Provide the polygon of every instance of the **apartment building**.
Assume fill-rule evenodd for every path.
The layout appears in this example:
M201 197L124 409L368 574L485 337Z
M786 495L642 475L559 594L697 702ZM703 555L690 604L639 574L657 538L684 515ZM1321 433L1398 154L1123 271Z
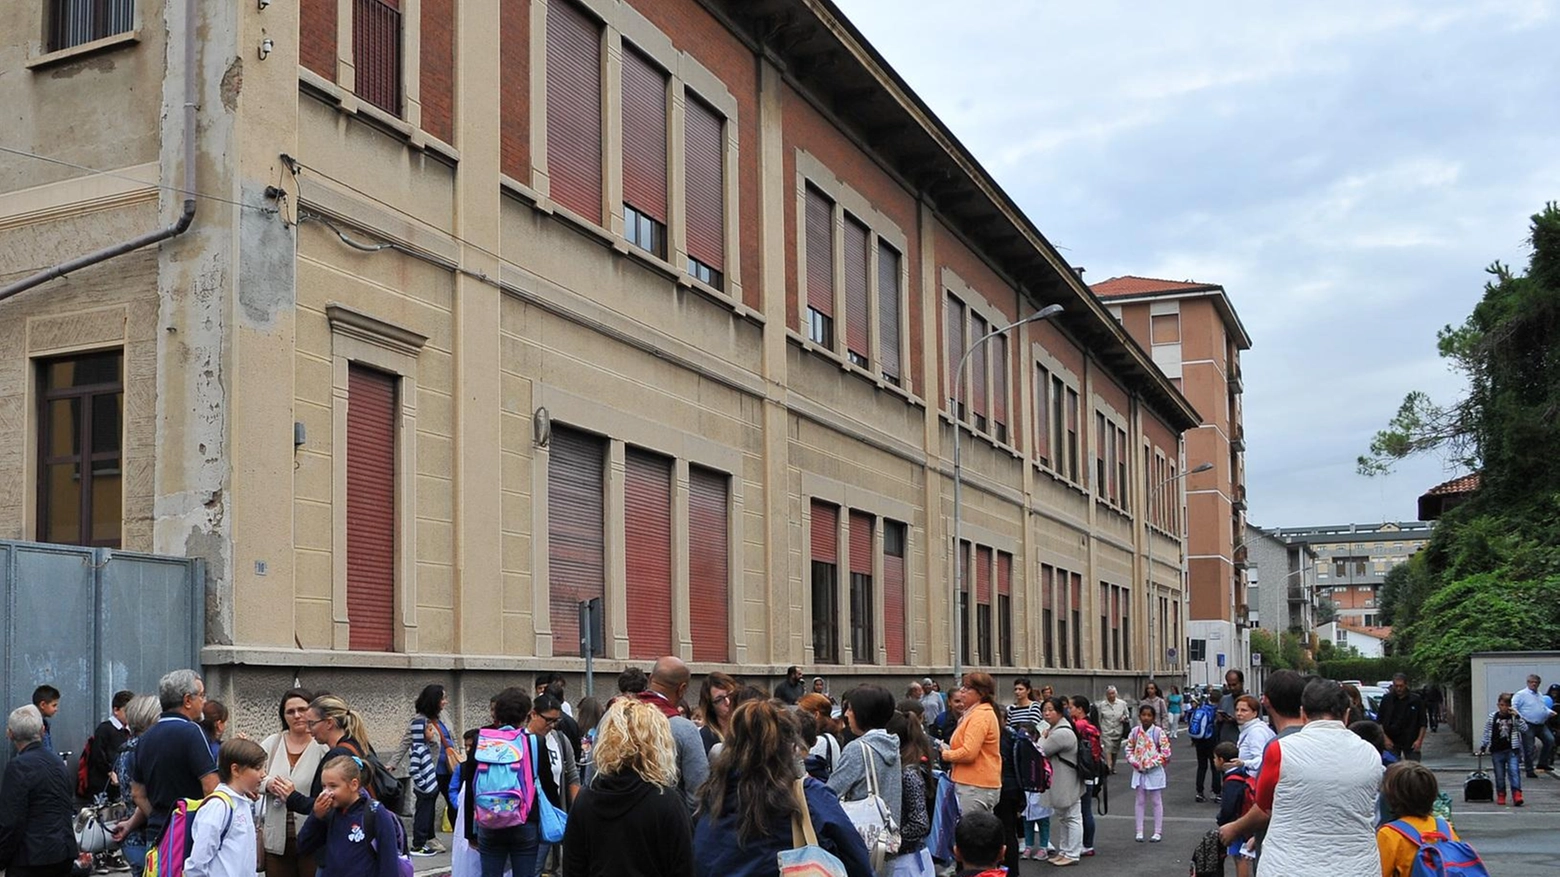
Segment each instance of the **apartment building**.
M1095 284L1090 287L1203 417L1201 423L1185 435L1186 472L1207 464L1213 468L1186 476L1188 639L1186 643L1192 682L1219 682L1227 668L1248 669L1250 602L1247 595L1246 513L1245 453L1240 355L1252 342L1222 285L1126 275Z
M1247 523L1244 545L1248 558L1248 601L1255 617L1252 624L1276 634L1291 631L1297 632L1308 639L1316 624L1318 556L1314 548L1303 542L1277 537L1274 532Z
M1269 532L1282 540L1309 545L1317 554L1317 587L1321 595L1333 601L1337 610L1337 620L1349 626L1364 628L1379 628L1379 591L1386 573L1396 566L1405 562L1428 543L1433 527L1432 523L1415 521L1309 527L1278 528Z
M204 557L209 578L205 661L214 689L260 723L293 677L349 695L392 728L424 681L443 681L472 718L492 691L541 669L581 673L581 604L598 607L595 670L607 673L672 652L707 670L778 676L789 663L844 680L946 673L957 664L1080 677L1079 686L1171 669L1159 644L1183 641L1180 490L1157 487L1185 465L1180 433L1201 422L1196 410L941 122L826 0L542 0L504 4L419 0L304 0L298 3L32 2L0 26L0 105L15 108L0 183L0 536ZM955 364L974 340L1055 303L1063 312L980 345L957 382ZM951 539L954 430L963 435L963 543ZM118 245L159 228L147 247Z

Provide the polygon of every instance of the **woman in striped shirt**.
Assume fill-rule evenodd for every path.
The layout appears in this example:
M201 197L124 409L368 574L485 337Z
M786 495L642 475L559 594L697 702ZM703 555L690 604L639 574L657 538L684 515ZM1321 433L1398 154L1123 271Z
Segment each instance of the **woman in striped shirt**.
M1033 698L1033 689L1028 678L1021 677L1015 680L1013 688L1015 699L1014 706L1007 711L1007 723L1011 728L1035 731L1040 727L1042 720L1042 711L1040 703Z

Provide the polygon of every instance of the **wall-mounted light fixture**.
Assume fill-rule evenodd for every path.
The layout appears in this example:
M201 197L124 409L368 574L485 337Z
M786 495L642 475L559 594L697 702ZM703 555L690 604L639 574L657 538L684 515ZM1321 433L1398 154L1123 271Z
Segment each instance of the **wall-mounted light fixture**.
M295 421L294 426L294 440L295 448L303 446L306 442L306 425L301 421Z
M274 49L274 41L270 38L266 38L261 41L258 52L260 60L264 61Z
M549 446L552 430L552 423L550 413L545 407L538 407L534 413L533 420L534 443L536 447L545 448Z

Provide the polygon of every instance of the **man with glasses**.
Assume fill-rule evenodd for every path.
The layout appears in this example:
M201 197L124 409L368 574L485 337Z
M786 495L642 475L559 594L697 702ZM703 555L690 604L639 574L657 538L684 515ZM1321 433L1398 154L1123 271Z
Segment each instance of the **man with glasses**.
M116 842L133 830L144 826L149 837L159 836L175 805L182 798L203 798L217 787L216 764L209 744L197 721L201 718L206 699L203 681L192 669L172 671L160 680L158 694L163 714L138 740L131 787L136 810L129 819L120 823L114 834Z
M542 791L555 807L566 810L577 795L580 787L580 776L573 748L567 736L558 727L564 717L559 699L549 694L541 694L534 699L526 730L537 741L538 771ZM552 845L545 841L539 841L536 862L538 876L544 870Z

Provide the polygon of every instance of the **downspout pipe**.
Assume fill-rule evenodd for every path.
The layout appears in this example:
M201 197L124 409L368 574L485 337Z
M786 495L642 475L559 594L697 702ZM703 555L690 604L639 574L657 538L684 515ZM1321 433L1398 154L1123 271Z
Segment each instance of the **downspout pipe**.
M181 214L173 224L61 263L0 287L0 302L49 281L180 235L190 227L196 214L197 200L195 196L196 174L196 126L197 122L196 19L198 0L185 0L184 68L183 181L184 200Z

